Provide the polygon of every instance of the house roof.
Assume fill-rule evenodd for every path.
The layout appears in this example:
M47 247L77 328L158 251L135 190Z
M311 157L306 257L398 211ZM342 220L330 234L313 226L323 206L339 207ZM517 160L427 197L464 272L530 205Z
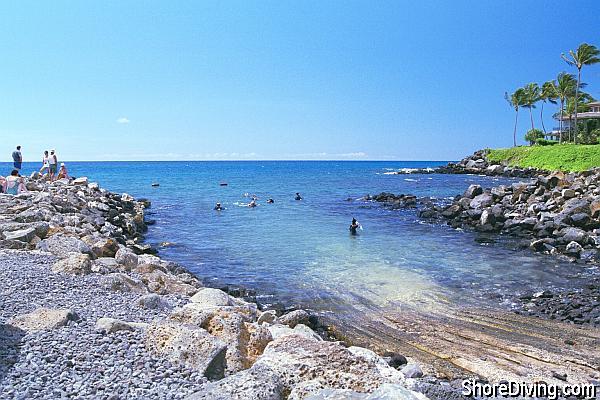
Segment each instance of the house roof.
M592 106L600 106L600 101L597 101L593 102L587 103L587 105Z
M600 119L600 112L585 112L581 113L577 113L577 118L580 119ZM566 115L563 115L562 120L568 120L570 119L568 114L564 114ZM557 119L561 119L559 116Z

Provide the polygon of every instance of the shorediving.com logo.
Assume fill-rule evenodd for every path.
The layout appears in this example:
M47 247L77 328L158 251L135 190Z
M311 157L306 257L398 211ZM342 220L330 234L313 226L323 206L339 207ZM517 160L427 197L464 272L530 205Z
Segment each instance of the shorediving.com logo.
M463 389L462 394L466 397L499 397L512 398L516 397L535 398L546 398L549 400L555 400L561 397L574 397L580 399L596 399L597 388L594 384L562 385L549 384L544 382L532 383L504 381L499 383L483 383L473 379L469 379L462 382Z

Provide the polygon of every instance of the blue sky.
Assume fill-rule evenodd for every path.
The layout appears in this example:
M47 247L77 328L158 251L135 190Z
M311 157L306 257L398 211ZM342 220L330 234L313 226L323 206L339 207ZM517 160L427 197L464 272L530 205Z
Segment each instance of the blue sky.
M14 145L22 144L26 159L37 160L44 148L56 148L62 160L274 159L370 159L437 160L456 159L481 147L511 146L514 114L503 99L503 93L531 81L544 82L569 69L559 55L585 41L600 46L600 1L507 1L189 1L98 1L0 2L0 159L8 159ZM584 68L583 77L592 96L600 98L600 65ZM528 126L528 116L523 112L519 129L521 138ZM555 126L550 117L555 109L549 104L545 127Z

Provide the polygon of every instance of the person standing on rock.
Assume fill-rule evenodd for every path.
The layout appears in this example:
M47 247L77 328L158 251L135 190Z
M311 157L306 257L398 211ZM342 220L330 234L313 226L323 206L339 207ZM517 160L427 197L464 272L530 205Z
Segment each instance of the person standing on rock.
M44 172L49 172L49 152L46 150L44 153L42 162L43 164L40 170L39 171L40 175L44 176Z
M55 180L55 178L57 171L58 160L54 150L50 150L50 155L48 160L49 170L49 174L50 180L51 182Z
M17 146L15 152L14 150L12 154L14 170L20 171L22 167L22 160L21 145Z

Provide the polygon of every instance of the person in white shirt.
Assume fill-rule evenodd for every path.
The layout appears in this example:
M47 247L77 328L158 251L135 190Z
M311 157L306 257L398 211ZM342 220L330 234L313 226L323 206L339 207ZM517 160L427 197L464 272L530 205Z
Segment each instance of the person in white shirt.
M48 160L49 168L49 172L50 180L51 182L55 180L56 175L57 171L58 161L57 157L55 153L55 150L50 150L50 155Z

